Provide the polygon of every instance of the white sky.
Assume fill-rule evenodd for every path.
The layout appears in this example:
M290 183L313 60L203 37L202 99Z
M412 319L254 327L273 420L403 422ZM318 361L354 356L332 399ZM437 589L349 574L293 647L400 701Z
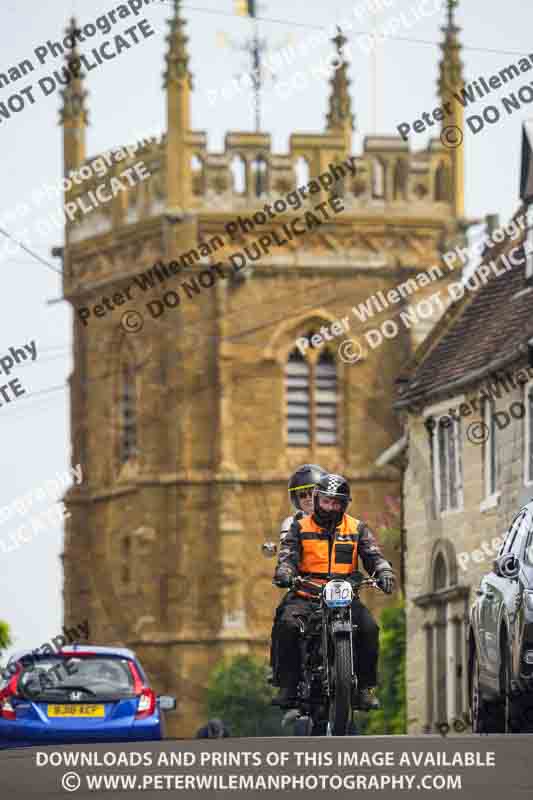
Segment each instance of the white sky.
M19 377L28 394L0 408L0 510L21 494L40 488L70 466L69 407L65 384L71 368L71 313L67 303L46 304L61 293L59 276L22 251L0 263L4 280L0 300L0 358L12 347L36 341L38 357L34 363L13 371L7 380ZM438 105L436 85L444 11L415 22L414 8L433 9L436 0L387 0L388 11L383 0L378 26L386 25L404 9L395 40L389 39L381 46L377 72L377 127L372 131L371 59L352 36L351 89L358 130L354 138L354 153L360 152L362 136L374 133L394 135L399 122L410 122ZM91 124L87 136L88 155L163 129L165 110L162 76L171 3L156 1L137 17L121 20L109 34L95 36L88 44L90 48L146 17L157 34L89 73L86 83ZM222 32L239 42L253 29L250 21L233 15L233 0L206 0L184 6L194 84L192 119L194 129L207 130L210 151L221 150L227 130L252 130L254 116L241 98L210 106L206 93L228 83L246 64L245 54L217 45L217 32ZM61 66L61 59L51 59L26 78L0 90L0 103L31 82L38 100L8 121L0 118L0 150L3 159L0 218L46 183L56 182L62 178L62 137L58 122L59 94L44 97L36 86L38 80ZM10 623L17 647L37 647L60 631L62 623L61 529L57 526L11 553L0 552L0 617ZM498 212L504 221L518 206L519 165L522 121L528 116L528 105L477 134L466 133L466 213L470 218ZM466 80L492 75L529 52L533 9L518 0L491 4L462 1L457 17L461 29ZM119 1L92 0L90 14L83 0L57 0L42 4L27 0L4 0L0 13L0 73L27 57L37 64L33 49L47 40L63 38L66 19L74 12L82 26L119 5ZM265 0L258 5L261 16L277 22L261 22L260 29L273 45L286 44L289 33L297 43L320 26L329 26L365 3L339 0L325 4L316 0ZM291 132L321 132L324 127L329 87L325 78L314 78L308 89L295 93L284 103L270 93L262 130L270 131L275 152L286 152ZM58 266L49 249L63 241L60 233L39 237L32 228L23 238L43 258ZM326 50L315 50L280 74L280 81L291 80L297 71L310 73L317 57L323 60ZM4 225L13 235L60 206L49 199L30 217ZM509 86L476 103L475 114L490 102L501 108L500 97L528 83L533 76L526 73ZM0 540L7 541L18 517L0 525ZM370 16L354 23L354 31L369 31ZM428 134L417 134L411 144L417 149L426 145ZM35 512L46 510L48 503L40 503Z

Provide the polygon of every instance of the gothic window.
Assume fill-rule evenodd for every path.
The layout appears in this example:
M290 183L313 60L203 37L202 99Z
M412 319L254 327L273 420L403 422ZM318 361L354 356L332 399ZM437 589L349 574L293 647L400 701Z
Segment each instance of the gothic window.
M457 569L451 569L452 562L456 563L456 554L452 543L441 539L434 548L429 571L429 594L415 599L415 603L425 609L426 620L423 626L425 633L426 732L436 734L443 723L453 724L454 720L460 720L467 707L466 633L468 618L466 611L467 589L457 584Z
M192 189L193 195L200 196L204 194L204 178L205 180L204 164L200 156L194 154L191 158Z
M122 464L131 459L135 458L138 452L137 445L137 431L136 388L135 373L133 367L128 363L122 365L120 376L121 381L120 390L120 405L119 409L120 419L120 463Z
M373 160L372 183L372 189L373 197L377 199L383 199L385 192L385 170L384 165L377 157Z
M440 202L447 202L450 198L450 174L449 167L444 162L440 162L435 174L435 189L434 191L435 201Z
M405 159L399 159L396 163L394 172L393 183L393 196L394 200L406 200L407 180L407 167Z
M252 163L252 171L254 191L255 195L258 197L267 192L268 188L268 172L267 163L263 156L258 156Z
M233 181L233 190L236 194L245 195L247 190L246 169L246 163L244 159L241 155L235 155L232 160L230 165Z
M533 381L524 386L524 403L526 411L524 420L525 426L525 434L524 438L525 448L524 460L525 470L524 480L526 485L529 486L533 484Z
M295 166L296 180L296 184L298 187L309 183L310 177L310 170L308 161L303 157L299 157L296 162Z
M328 350L322 349L319 353L315 350L309 358L304 357L298 348L290 352L285 371L287 441L289 446L311 447L320 446L331 446L337 444L337 375L334 357ZM314 335L311 331L308 338Z
M447 567L445 559L442 553L438 553L436 558L435 558L433 570L433 590L438 591L443 589L448 585Z

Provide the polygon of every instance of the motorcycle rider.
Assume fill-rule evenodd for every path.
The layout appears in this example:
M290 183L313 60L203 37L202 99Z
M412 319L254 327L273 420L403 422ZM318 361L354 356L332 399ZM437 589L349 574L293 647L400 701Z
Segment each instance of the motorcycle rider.
M311 515L293 521L283 543L274 577L274 584L289 589L295 576L307 577L319 583L326 583L328 574L347 578L357 570L359 556L366 571L375 578L380 588L387 594L393 593L395 579L391 564L383 557L372 533L365 523L345 513L351 498L349 485L344 476L329 474L319 479L313 491L313 510ZM311 607L311 593L299 588L288 592L278 620L280 694L273 702L277 705L294 705L300 673L299 628L296 617L306 617ZM369 610L355 597L352 603L352 622L357 625L356 640L358 656L359 706L362 710L379 709L379 702L375 695L379 646L379 629Z
M295 514L287 517L281 524L278 560L278 566L284 550L284 540L288 533L293 522L300 519L304 516L311 514L313 509L312 492L318 480L327 474L326 470L315 464L303 464L294 471L288 482L288 489L289 501L295 510ZM270 662L272 670L272 682L273 686L279 686L277 675L279 659L279 640L278 636L279 624L279 618L286 599L287 594L281 601L276 610L271 635L271 643Z

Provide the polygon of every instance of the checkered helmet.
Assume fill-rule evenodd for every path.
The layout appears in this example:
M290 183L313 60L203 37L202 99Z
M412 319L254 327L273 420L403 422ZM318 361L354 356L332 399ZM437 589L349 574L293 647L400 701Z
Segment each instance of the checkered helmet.
M337 474L330 473L325 475L317 482L313 495L313 515L318 523L324 525L339 524L351 500L350 487L346 479L342 476ZM319 500L320 497L334 498L340 501L341 505L341 511L326 511L320 507Z
M296 469L289 479L288 488L289 499L294 508L301 511L300 502L298 498L298 490L307 489L313 489L317 483L323 476L327 475L326 471L316 464L304 464Z

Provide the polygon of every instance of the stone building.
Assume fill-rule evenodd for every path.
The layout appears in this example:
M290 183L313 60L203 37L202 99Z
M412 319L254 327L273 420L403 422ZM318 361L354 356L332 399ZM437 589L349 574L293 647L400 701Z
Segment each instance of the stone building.
M402 385L396 406L404 418L404 436L392 455L398 457L405 445L407 458L404 476L404 516L406 532L407 688L408 733L437 733L439 724L447 724L461 733L463 716L469 708L468 666L470 654L467 633L469 611L482 575L490 571L512 517L533 495L533 320L531 312L533 293L533 217L529 208L533 196L529 135L523 135L521 206L507 225L489 230L481 259L463 286L452 291L457 299L419 349Z
M396 339L348 364L339 355L336 322L346 316L358 337L365 332L350 308L425 272L453 242L463 240L463 149L448 150L435 138L424 151L413 153L399 136L366 136L353 178L344 164L350 158L353 118L347 63L341 58L344 36L336 36L326 127L321 133L293 133L288 153L273 153L269 133L228 132L223 152L208 152L206 132L189 129L193 86L180 3L175 0L164 77L168 130L110 169L113 177L142 158L151 176L67 226L64 254L64 296L74 307L74 368L71 377L72 463L83 465L84 483L65 497L69 510L63 555L65 623L88 619L95 641L128 645L137 651L158 690L178 697L177 713L168 716L170 735L189 736L205 718L202 708L209 672L222 657L246 651L264 659L268 651L272 614L281 594L271 586L273 564L259 555L263 540L277 537L280 519L288 513L286 480L300 462L314 461L349 477L353 492L351 512L373 524L387 497L399 495L399 472L393 467L376 468L375 458L400 435L392 404L398 370L439 314L418 319ZM64 175L95 162L86 152L87 104L83 75L63 89ZM294 224L319 203L339 197L345 210L236 271L229 258L236 249L255 253L256 238ZM335 166L335 184L307 197L301 209L288 207L272 221L264 212L253 230L236 220L260 211ZM459 85L457 44L450 12L440 69L441 96ZM94 177L72 187L65 200L72 202L94 190L101 179ZM318 336L321 326L327 334L317 346L295 347L297 338ZM153 288L144 291L134 277L151 269ZM367 599L377 614L385 600L383 595ZM426 298L435 287L420 285L416 300ZM236 221L236 236L229 240L225 226ZM461 125L462 108L454 105L454 120ZM443 285L457 276L442 274ZM402 293L400 310L409 305Z

